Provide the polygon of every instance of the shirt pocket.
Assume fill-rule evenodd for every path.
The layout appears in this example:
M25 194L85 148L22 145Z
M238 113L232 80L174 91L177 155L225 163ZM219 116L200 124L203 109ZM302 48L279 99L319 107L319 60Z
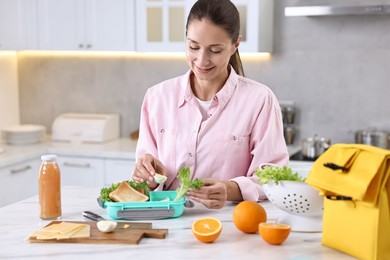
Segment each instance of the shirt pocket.
M217 154L220 154L224 159L224 166L229 168L242 171L247 167L250 162L250 157L251 157L250 153L249 136L239 135L227 133L218 133L217 136L215 146Z

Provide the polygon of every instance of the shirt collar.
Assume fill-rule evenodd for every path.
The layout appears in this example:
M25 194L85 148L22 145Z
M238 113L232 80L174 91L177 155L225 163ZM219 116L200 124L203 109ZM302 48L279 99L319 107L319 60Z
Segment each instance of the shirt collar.
M224 107L229 100L233 93L237 85L239 76L231 66L230 67L230 73L228 78L221 90L215 95L216 97L219 101L221 106ZM180 94L178 102L178 107L179 107L183 106L185 102L189 102L195 97L191 88L190 79L191 73L192 75L192 70L190 70L183 76L182 81L181 94Z

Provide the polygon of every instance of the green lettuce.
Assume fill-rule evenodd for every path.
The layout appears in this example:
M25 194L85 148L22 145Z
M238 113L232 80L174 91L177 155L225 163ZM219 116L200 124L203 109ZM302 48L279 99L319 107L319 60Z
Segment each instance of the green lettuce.
M197 178L193 181L190 180L190 169L187 167L181 169L176 177L180 182L180 186L177 188L176 193L177 191L177 195L173 201L177 201L184 197L189 189L193 188L198 190L200 187L204 186L204 182L201 180Z
M287 180L290 181L298 181L302 182L306 179L302 177L296 172L293 172L292 169L286 166L281 167L273 166L267 166L263 169L259 168L256 169L255 175L258 177L260 184L267 184L271 181L274 181L275 184L278 185L280 180L281 181Z

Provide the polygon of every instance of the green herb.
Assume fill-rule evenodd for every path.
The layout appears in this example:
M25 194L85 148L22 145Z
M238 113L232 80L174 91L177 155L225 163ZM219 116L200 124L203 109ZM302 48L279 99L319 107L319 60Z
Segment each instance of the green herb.
M193 181L190 180L190 169L187 167L181 169L176 177L181 183L179 187L177 188L176 193L177 191L177 195L173 201L177 201L184 197L189 189L193 188L198 190L200 187L204 186L204 182L201 180L197 178Z
M271 180L275 182L276 185L278 185L280 180L281 181L285 180L294 181L304 181L305 179L300 176L299 176L297 172L293 172L292 169L286 166L280 167L274 167L268 166L263 169L257 168L255 173L256 175L259 179L260 184L268 184Z
M114 201L109 198L109 194L117 188L121 183L122 182L117 183L113 183L110 187L103 187L100 192L100 198L105 201L108 202L112 202ZM131 180L128 180L127 183L133 188L137 190L143 190L143 193L147 196L149 196L149 192L150 190L146 182L139 182Z

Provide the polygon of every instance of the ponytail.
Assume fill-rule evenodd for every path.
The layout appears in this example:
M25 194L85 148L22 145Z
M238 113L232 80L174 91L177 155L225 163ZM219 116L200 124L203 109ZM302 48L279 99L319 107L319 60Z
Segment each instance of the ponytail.
M238 49L237 49L235 53L230 57L229 63L233 68L238 75L245 76L244 71L241 60Z

